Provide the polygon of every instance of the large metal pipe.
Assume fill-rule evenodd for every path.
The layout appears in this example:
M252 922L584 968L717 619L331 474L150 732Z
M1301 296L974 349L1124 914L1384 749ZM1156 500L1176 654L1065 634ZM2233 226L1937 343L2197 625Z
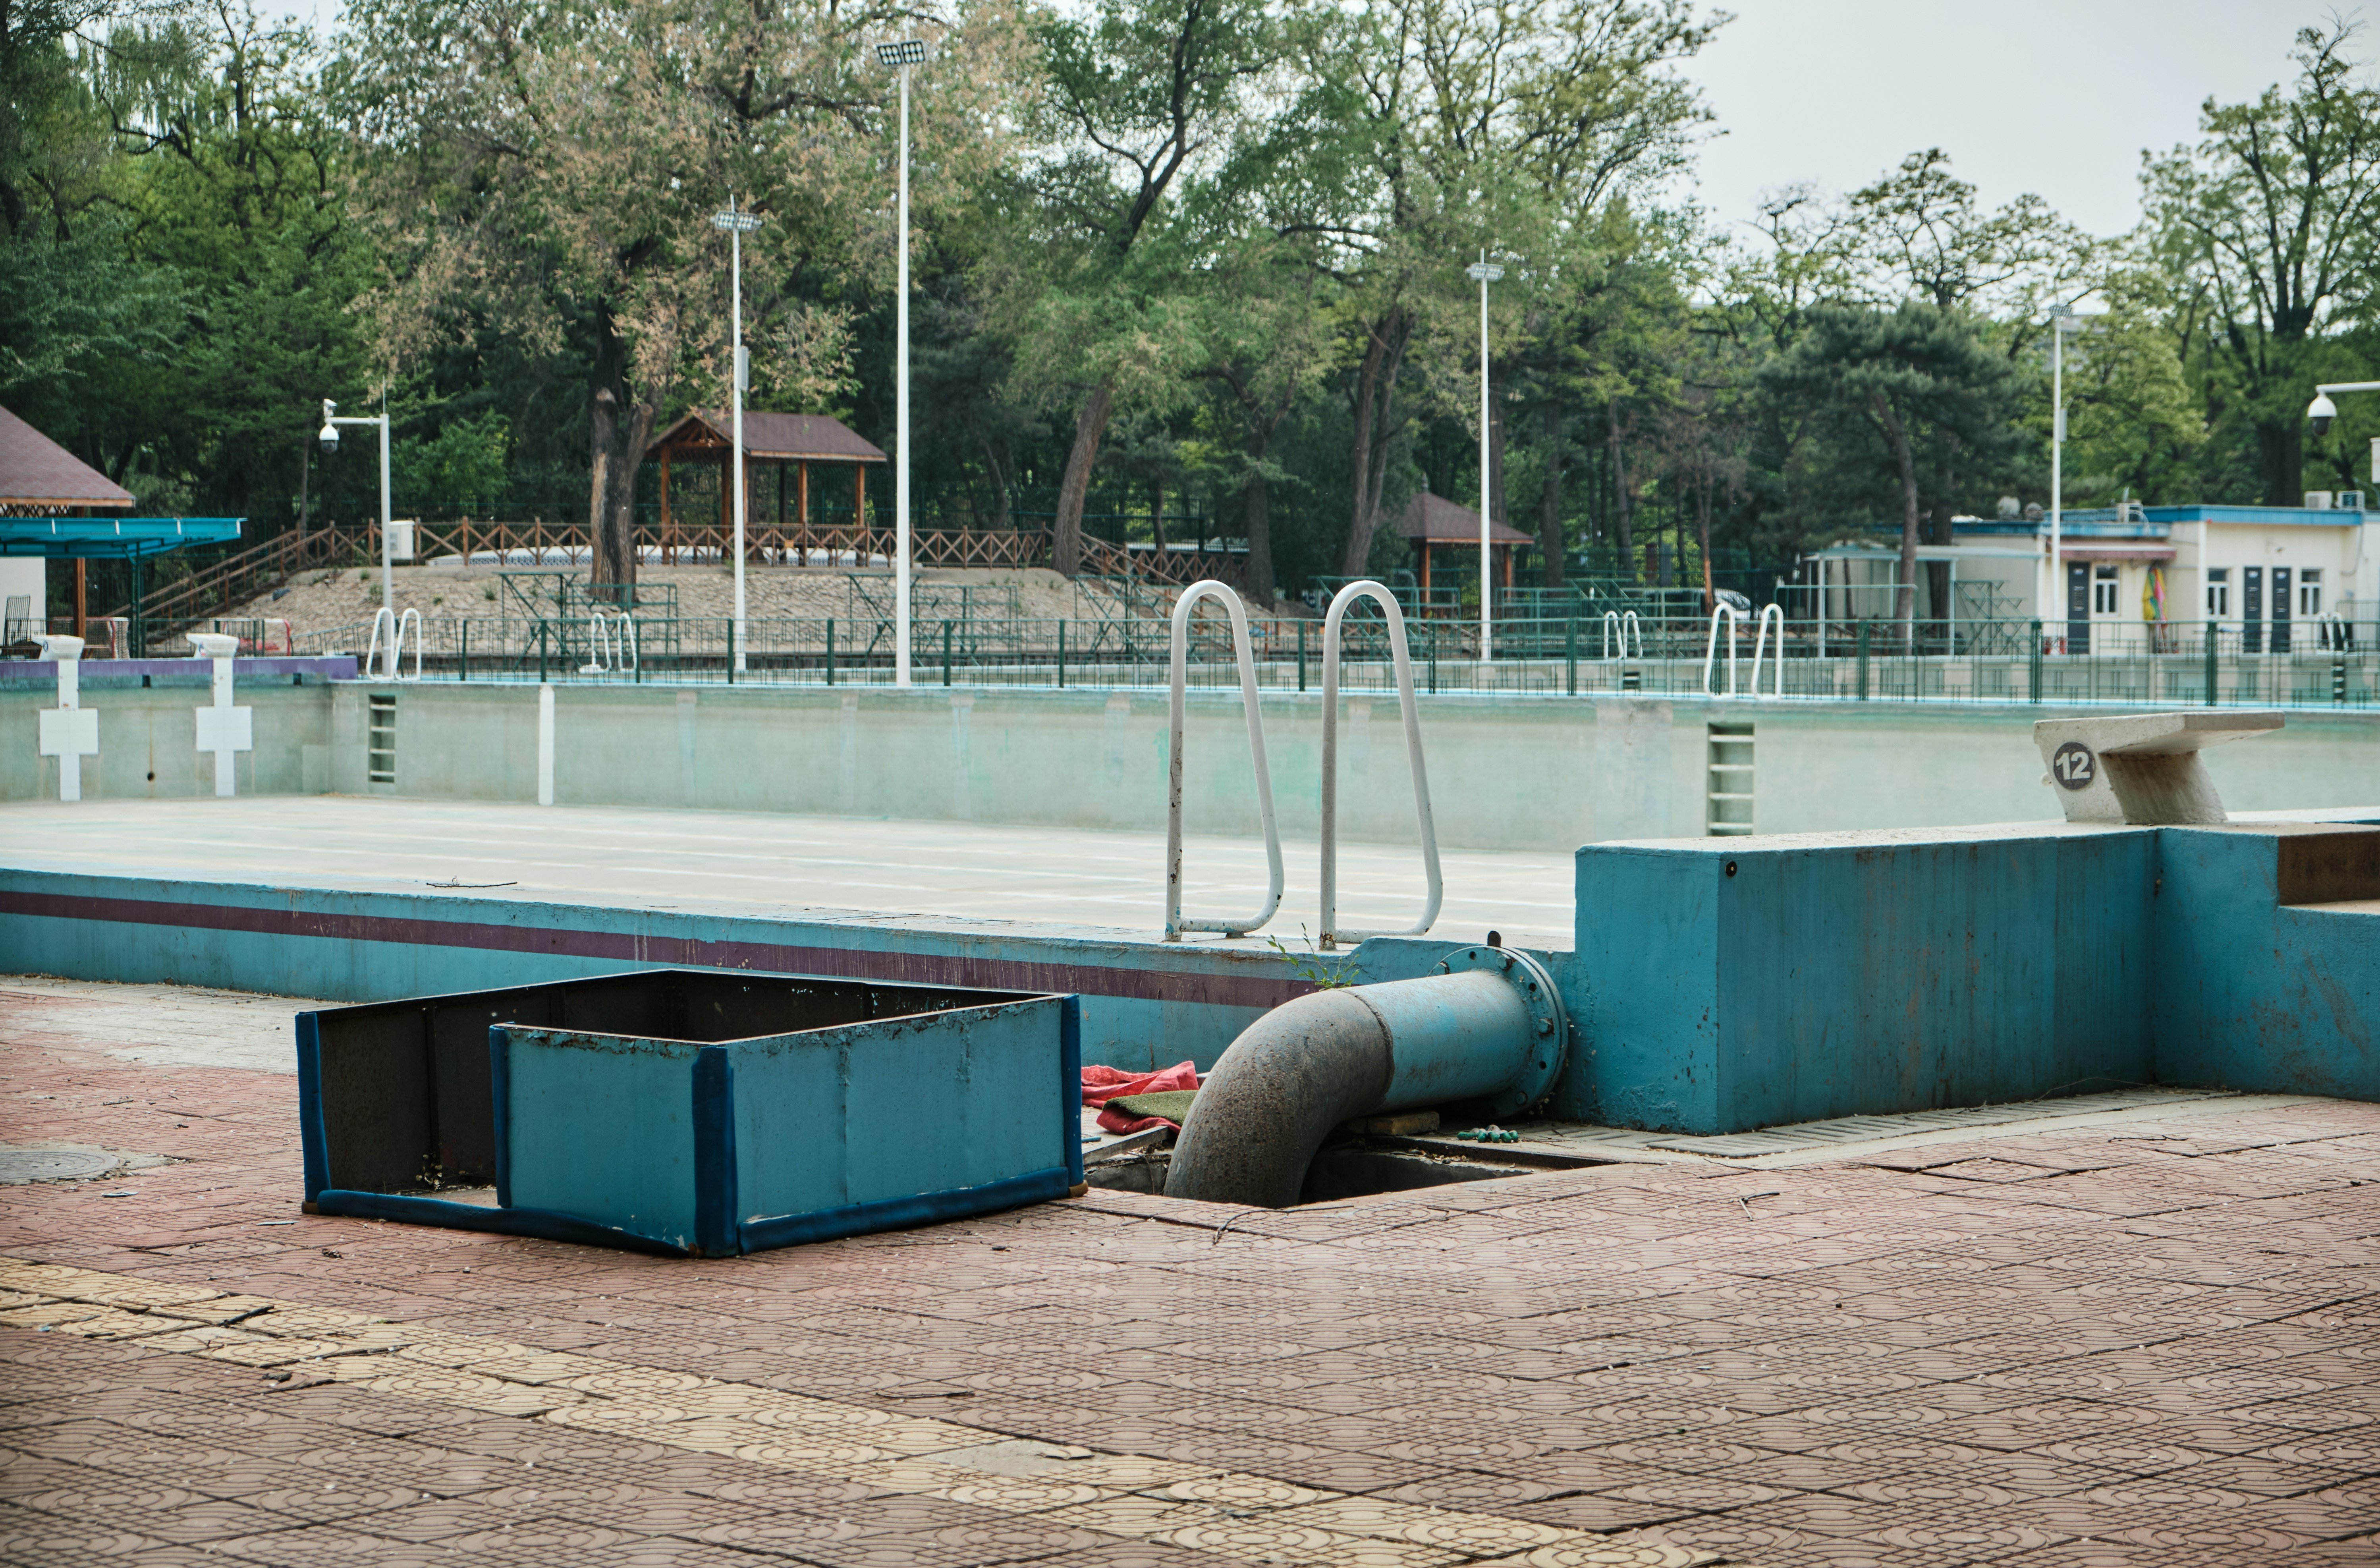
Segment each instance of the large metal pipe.
M1550 978L1531 957L1511 950L1482 947L1451 953L1439 974L1415 979L1318 991L1273 1009L1233 1041L1200 1088L1174 1150L1165 1192L1171 1197L1284 1208L1296 1202L1314 1155L1335 1127L1353 1118L1427 1105L1485 1100L1500 1115L1530 1104L1548 1091L1566 1054L1568 1024Z

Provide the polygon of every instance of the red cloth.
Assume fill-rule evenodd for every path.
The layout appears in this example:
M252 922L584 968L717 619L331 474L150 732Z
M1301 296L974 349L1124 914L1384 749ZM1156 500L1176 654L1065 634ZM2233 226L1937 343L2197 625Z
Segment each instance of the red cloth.
M1110 1066L1091 1065L1081 1068L1082 1104L1103 1108L1097 1124L1105 1130L1122 1135L1162 1125L1180 1125L1162 1117L1130 1119L1123 1112L1104 1110L1108 1100L1145 1093L1198 1088L1199 1079L1193 1062L1185 1060L1175 1066L1152 1073L1132 1074Z

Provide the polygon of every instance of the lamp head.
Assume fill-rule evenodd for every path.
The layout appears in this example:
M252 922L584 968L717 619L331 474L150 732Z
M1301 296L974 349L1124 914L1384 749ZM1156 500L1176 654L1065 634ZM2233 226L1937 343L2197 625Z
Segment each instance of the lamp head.
M2319 392L2307 409L2307 416L2312 424L2313 433L2318 437L2325 434L2337 415L2336 407L2326 394Z
M889 68L922 64L926 58L926 43L921 40L911 40L878 43L877 50L880 63Z

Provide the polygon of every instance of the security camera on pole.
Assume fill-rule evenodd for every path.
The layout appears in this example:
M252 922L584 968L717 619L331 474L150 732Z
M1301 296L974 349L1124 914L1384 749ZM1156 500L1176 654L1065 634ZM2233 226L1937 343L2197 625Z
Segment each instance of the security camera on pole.
M898 240L895 469L896 578L896 686L905 688L911 685L911 508L909 296L910 249L908 159L910 69L926 59L926 43L915 39L879 44L880 63L899 70L901 95L898 169Z
M390 622L393 634L395 619L393 592L393 562L389 420L383 394L383 411L373 417L336 416L334 400L322 399L322 422L318 438L324 454L334 454L340 445L339 425L379 427L382 613ZM394 679L396 674L396 650L393 635L382 675Z
M1492 492L1490 429L1491 421L1488 285L1503 277L1502 266L1487 261L1483 249L1480 261L1467 268L1467 275L1479 282L1482 387L1480 441L1480 658L1484 662L1492 658L1492 597L1493 593L1490 502Z
M740 236L759 228L762 219L736 209L732 192L728 210L713 214L712 225L731 235L732 305L732 449L734 529L734 569L733 670L740 674L747 669L746 512L747 504L743 432L743 397L748 384L748 359L741 339L740 282Z

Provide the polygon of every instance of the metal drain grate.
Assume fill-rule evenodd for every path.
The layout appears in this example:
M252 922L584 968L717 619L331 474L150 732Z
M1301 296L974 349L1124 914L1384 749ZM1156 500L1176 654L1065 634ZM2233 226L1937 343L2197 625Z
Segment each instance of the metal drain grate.
M0 1149L0 1185L49 1181L89 1180L115 1173L121 1161L115 1155L78 1150L35 1149Z

